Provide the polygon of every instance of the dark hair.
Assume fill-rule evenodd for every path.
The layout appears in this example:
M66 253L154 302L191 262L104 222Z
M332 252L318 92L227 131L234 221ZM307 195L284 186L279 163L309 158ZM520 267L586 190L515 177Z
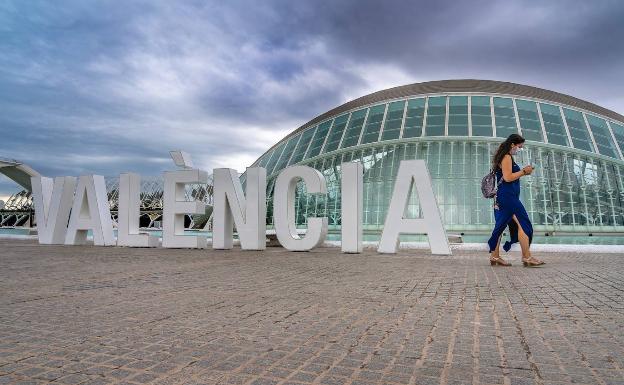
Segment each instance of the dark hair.
M500 164L504 158L505 155L509 153L511 148L513 144L517 145L525 142L525 139L521 135L517 134L510 134L504 142L502 142L496 151L493 157L492 164L492 168L496 171L500 168Z

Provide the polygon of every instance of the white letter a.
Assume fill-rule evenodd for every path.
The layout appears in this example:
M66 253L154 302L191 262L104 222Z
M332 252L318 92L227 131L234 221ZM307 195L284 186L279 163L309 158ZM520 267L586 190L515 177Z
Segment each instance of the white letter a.
M84 244L86 240L88 230L92 230L94 245L109 246L115 245L112 222L104 178L103 176L95 175L86 175L79 178L78 184L66 235L65 240L65 244L71 245Z
M436 200L434 195L430 176L426 167L424 160L410 160L400 162L393 193L378 249L379 253L396 253L398 247L400 234L427 234L432 254L450 255L451 252ZM412 183L416 189L422 210L423 218L419 219L404 218L405 211Z

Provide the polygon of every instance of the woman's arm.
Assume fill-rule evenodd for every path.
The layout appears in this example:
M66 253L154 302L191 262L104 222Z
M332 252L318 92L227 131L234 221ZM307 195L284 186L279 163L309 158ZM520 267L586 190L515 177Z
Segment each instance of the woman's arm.
M512 182L527 174L527 172L523 169L517 172L512 172L512 159L510 155L505 155L501 163L501 167L504 181L508 182Z

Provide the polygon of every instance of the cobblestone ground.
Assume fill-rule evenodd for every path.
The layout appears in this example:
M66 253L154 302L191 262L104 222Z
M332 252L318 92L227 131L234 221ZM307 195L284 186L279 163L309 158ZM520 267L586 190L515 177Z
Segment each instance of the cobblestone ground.
M307 253L289 253L278 247L262 252L143 249L45 246L26 241L0 240L0 383L109 384L551 384L559 383L624 384L624 255L550 254L540 255L548 264L538 269L523 268L516 253L510 257L514 267L491 267L483 254L456 251L453 257L433 257L422 251L406 251L392 257L368 251L360 255L342 255L338 249L320 249Z

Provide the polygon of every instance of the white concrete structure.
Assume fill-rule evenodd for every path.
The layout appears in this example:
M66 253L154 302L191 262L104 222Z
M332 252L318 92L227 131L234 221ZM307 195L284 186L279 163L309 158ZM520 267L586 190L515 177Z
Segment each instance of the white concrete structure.
M213 237L213 249L231 249L233 244L233 227L236 226L242 249L251 250L262 250L266 248L266 168L248 168L246 184L247 192L245 196L237 171L233 169L219 168L214 170L213 176L214 186Z
M92 230L94 245L107 246L111 246L116 244L113 233L113 228L104 180L104 177L99 175L88 175L79 177L65 239L65 244L70 245L74 245L85 244L88 230ZM58 225L65 225L62 222Z
M118 225L117 246L140 247L157 247L160 243L158 237L152 236L147 233L139 233L139 226L140 204L140 175L133 173L125 173L120 175L119 188Z
M285 169L280 173L275 184L274 203L274 213L275 229L277 237L281 245L288 250L297 251L307 251L322 244L326 237L328 229L328 222L327 217L318 218L314 217L308 217L307 221L308 225L306 234L302 237L298 234L296 226L295 209L295 194L296 186L299 181L304 181L308 194L325 194L327 191L326 181L323 175L318 171L312 168L305 166L294 166Z

